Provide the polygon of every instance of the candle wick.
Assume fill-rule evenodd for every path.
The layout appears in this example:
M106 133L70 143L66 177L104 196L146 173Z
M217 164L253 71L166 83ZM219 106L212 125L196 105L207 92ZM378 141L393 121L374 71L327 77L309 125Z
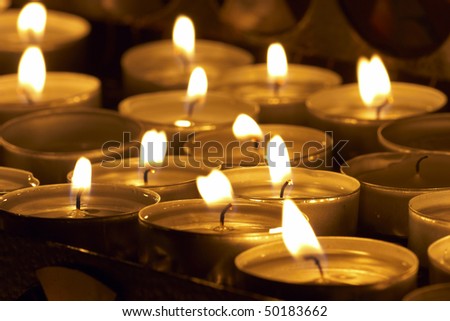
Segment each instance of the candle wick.
M189 75L190 73L190 64L191 66L190 60L187 56L180 52L179 51L176 55L177 57L180 61L183 67L182 66L184 75Z
M428 157L428 155L424 155L426 156L422 156L421 159L420 157L416 163L416 174L419 175L420 175L420 166L423 160L427 159Z
M290 179L286 181L282 186L280 192L280 198L284 198L284 196L285 190L287 186L292 186L293 184L292 180Z
M191 118L192 115L196 105L200 102L200 100L199 98L191 100L187 104L187 117L190 118Z
M390 105L391 101L389 98L386 98L383 103L376 107L376 119L379 120L380 120L381 113L383 110L384 109Z
M316 257L312 255L308 255L303 257L305 261L306 260L313 260L318 269L320 273L321 278L323 281L324 277L324 273L319 259Z
M228 210L232 209L232 203L230 203L225 206L225 208L221 211L220 218L220 225L222 231L224 228L225 219L225 215Z
M258 138L254 137L250 140L253 142L253 146L255 149L259 149L260 145L260 142Z
M278 97L279 96L279 92L282 84L280 80L275 80L273 84L273 88L274 96Z
M81 196L83 192L83 190L81 187L77 193L76 198L76 209L79 210L81 209Z
M156 170L152 168L148 168L150 169L147 169L144 171L143 178L145 184L147 185L148 181L148 174L150 173L154 174L156 171Z
M34 103L33 99L32 99L31 95L27 89L23 87L19 87L18 89L18 93L24 97L26 101L29 105L33 105Z

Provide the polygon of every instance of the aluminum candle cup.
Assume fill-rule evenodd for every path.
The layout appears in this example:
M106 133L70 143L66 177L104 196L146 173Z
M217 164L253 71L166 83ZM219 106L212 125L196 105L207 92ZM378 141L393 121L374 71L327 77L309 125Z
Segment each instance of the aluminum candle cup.
M409 230L408 247L418 256L421 265L426 267L428 265L427 252L428 247L434 242L439 239L450 234L450 191L440 191L436 192L426 193L415 197L410 200L409 207Z
M155 193L128 186L116 186L93 184L88 195L81 194L81 210L76 210L75 203L75 195L71 195L71 184L56 184L23 189L3 195L0 199L1 225L5 231L24 236L54 241L125 259L136 259L138 246L138 226L137 213L142 207L159 202L159 195Z
M217 89L229 92L236 97L258 103L261 109L259 119L259 123L295 124L300 125L307 124L307 115L305 103L306 98L313 93L324 88L339 85L341 82L341 77L333 71L317 67L293 64L288 65L288 75L286 79L286 83L279 88L278 94L275 94L273 86L267 80L267 64L256 64L232 69L223 76L218 84Z
M32 173L26 171L20 170L13 168L4 167L0 167L0 195L2 195L15 190L28 187L34 187L39 185L39 181L34 177Z
M327 261L323 263L324 278L321 278L317 266L310 260L294 259L281 241L265 244L246 251L236 257L235 264L239 271L239 281L238 285L244 289L278 298L290 300L400 300L407 293L416 287L416 280L418 268L418 261L414 253L403 247L390 243L371 239L347 237L318 237Z
M428 247L429 274L431 284L432 283L439 283L450 282L450 235L437 240Z
M186 71L178 58L174 53L172 40L162 40L136 46L130 49L122 56L121 63L125 90L128 95L164 90L183 89L187 88L188 83L191 70ZM252 63L254 59L252 55L243 49L220 42L204 40L195 40L195 51L191 67L200 66L204 68L208 77L209 86L214 87L215 82L220 78L225 71L233 67L244 65Z
M356 231L358 214L358 201L360 184L357 180L338 173L298 168L291 168L292 174L293 187L287 187L285 195L294 202L308 219L316 235L354 235ZM231 183L236 197L250 200L262 204L282 204L283 200L280 196L280 189L273 187L268 166L259 166L258 167L238 168L223 171Z
M450 301L450 283L445 283L441 284L436 284L423 287L417 289L413 291L406 295L403 299L405 301Z
M164 163L157 167L145 166L140 164L140 158L136 158L121 159L92 164L92 183L115 184L128 185L135 186L155 191L161 196L161 201L167 201L171 200L200 198L195 180L199 175L206 175L210 172L211 168L206 168L196 161L188 157L180 155L174 156L168 155L165 159ZM146 170L150 170L147 175L148 181L144 182L144 178ZM68 180L71 181L73 171L68 174Z
M265 138L260 144L260 148L255 148L255 142L249 139L245 140L236 138L231 128L224 128L219 130L201 133L191 137L188 143L185 144L185 152L197 159L202 159L207 166L216 166L222 164L226 168L245 166L253 166L265 163L266 151L267 144L274 135L280 135L285 142L290 158L291 166L296 167L304 167L314 169L324 169L331 166L333 141L331 137L324 132L314 129L306 127L287 125L266 124L260 126Z
M191 117L187 117L187 113L185 109L186 103L186 91L170 91L159 93L144 94L130 97L122 101L119 105L119 112L122 114L142 122L147 130L155 129L160 130L164 130L170 143L170 147L169 154L178 154L184 143L188 141L189 136L194 133L216 130L223 127L231 127L238 114L245 113L256 119L259 112L258 106L253 104L237 100L223 93L217 93L211 92L207 93L205 103L201 106L195 106ZM181 120L184 121L183 125L176 122ZM185 124L187 119L190 124Z
M42 93L41 99L34 103L30 104L24 101L24 98L19 95L17 91L18 83L17 74L0 76L0 124L15 117L28 113L45 109L50 109L74 107L100 107L100 89L101 85L100 80L92 76L83 74L59 72L47 72L46 84Z
M44 35L42 40L39 45L43 52L46 60L46 65L48 70L79 70L85 67L86 63L86 41L91 29L90 24L83 18L71 14L49 10L47 12L47 21ZM21 56L28 44L20 39L16 26L20 9L10 9L0 13L0 74L13 73L17 71L17 67Z
M364 106L360 97L357 83L324 90L310 96L306 103L310 118L310 125L322 130L333 131L333 138L335 142L349 140L348 144L343 148L342 153L345 159L350 159L360 154L383 151L384 150L378 141L377 134L378 127L393 120L416 116L436 111L443 107L447 100L445 94L433 88L414 84L402 83L392 83L392 95L393 103L382 110L378 120L376 109ZM403 132L401 135L407 136Z
M422 193L450 189L450 155L437 155L390 153L374 153L356 157L347 162L347 166L341 167L341 172L359 180L361 184L359 219L360 232L366 235L377 235L394 236L403 238L408 236L408 204L410 199ZM419 165L419 173L416 172Z
M426 115L409 119L406 119L388 123L378 129L378 137L381 144L388 150L399 152L412 152L435 153L441 153L450 154L450 113L439 113L432 115Z
M239 200L232 202L233 208L226 213L225 222L225 230L221 230L219 220L221 212L227 204L223 203L208 207L206 203L201 199L166 202L144 208L140 211L139 216L142 239L144 261L158 270L170 271L210 280L222 284L233 284L235 271L233 261L235 256L242 251L257 245L280 239L282 234L268 234L269 229L281 226L281 207L265 205Z
M94 162L127 156L133 150L138 150L139 140L143 134L143 130L140 124L113 111L85 108L71 108L70 110L42 111L19 117L9 121L0 128L1 136L0 140L3 147L3 161L6 166L19 168L31 171L39 178L42 184L66 182L66 174L73 169L76 162L82 155Z

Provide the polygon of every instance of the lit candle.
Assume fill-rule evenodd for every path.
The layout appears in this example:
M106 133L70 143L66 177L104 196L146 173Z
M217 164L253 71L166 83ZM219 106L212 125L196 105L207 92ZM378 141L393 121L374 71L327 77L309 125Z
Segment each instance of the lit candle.
M427 251L428 247L434 242L441 238L450 234L450 191L439 191L435 192L425 193L417 196L411 199L409 205L409 231L408 246L418 257L422 266L428 267Z
M37 112L10 120L2 126L0 140L3 147L3 162L5 166L15 167L31 171L44 184L66 182L67 173L72 169L77 159L83 155L94 161L109 160L126 156L133 150L133 146L138 145L143 133L142 126L137 122L112 111L89 108L69 108L71 109L49 110Z
M394 236L404 238L408 236L408 204L410 199L422 193L450 189L450 155L433 155L413 153L409 154L397 153L373 153L356 157L347 162L346 166L341 166L341 172L359 180L361 184L359 217L360 233L367 235L374 234L378 236Z
M415 288L418 265L417 257L409 250L391 243L370 239L346 237L320 237L316 239L312 230L302 214L291 201L285 200L283 208L283 241L268 243L243 252L236 257L235 263L240 272L238 285L244 289L278 298L290 300L400 300L406 293Z
M180 199L191 199L200 197L195 184L195 179L200 175L206 175L211 169L203 166L196 160L183 155L166 155L167 143L165 134L161 133L156 135L155 131L150 131L143 135L141 142L141 148L140 157L134 157L130 158L109 160L98 163L92 164L92 182L97 183L120 184L136 186L157 192L161 197L161 201L166 201ZM74 172L68 173L68 180L71 181ZM155 155L159 155L157 160L153 159Z
M238 114L243 113L256 117L259 111L257 106L247 102L239 101L223 93L207 92L208 82L205 72L201 67L197 67L191 75L187 92L183 91L169 91L158 93L143 94L127 98L119 104L119 112L142 122L147 130L154 129L166 131L170 146L169 154L180 154L180 149L192 134L207 131L211 131L225 127L230 127Z
M175 22L172 40L164 40L148 43L131 48L124 54L121 61L125 91L129 95L161 90L174 89L185 89L188 83L189 75L196 66L202 66L206 71L212 84L228 69L232 67L249 64L253 62L251 54L242 49L224 43L206 40L196 40L193 23L187 16L179 16Z
M439 239L433 243L429 246L427 251L428 255L429 269L429 278L431 283L439 283L450 282L450 235L444 237Z
M89 180L90 162L86 159L82 159L77 165L77 172L82 176L74 179L74 186L69 184L47 185L23 189L3 195L0 199L1 223L5 231L24 236L54 241L121 258L136 259L138 239L137 226L137 212L145 206L157 203L160 199L158 194L127 186L116 186L96 184L89 186Z
M97 78L87 75L74 73L58 72L46 72L45 61L41 51L38 47L32 46L27 48L21 58L18 70L18 74L0 76L0 125L10 119L28 113L45 109L49 109L75 107L85 106L86 107L99 107L100 103L100 82Z
M304 167L314 169L332 168L332 138L324 132L303 126L267 124L259 126L252 118L247 115L242 114L237 117L231 129L227 128L196 134L185 144L185 152L197 159L201 159L207 166L216 166L220 165L224 168L243 166L254 166L260 164L266 164L265 156L269 141L273 136L278 135L284 137L290 156L290 162L293 167Z
M274 43L268 48L267 63L246 66L230 69L220 80L215 88L229 92L239 98L258 103L261 109L259 120L262 123L293 124L307 124L306 108L304 103L307 97L316 91L340 84L341 80L340 76L332 71L317 67L287 63L286 53L280 43Z
M380 59L376 56L369 62L364 60L359 64L358 79L358 84L349 84L334 88L324 90L314 94L309 97L306 104L309 112L310 124L319 129L333 131L335 142L348 141L347 145L342 150L342 155L345 159L349 159L360 154L379 151L383 150L377 139L377 130L379 126L393 120L415 116L436 111L443 107L447 101L444 93L432 88L414 84L394 82L390 83L387 73Z
M0 167L0 195L19 189L29 187L34 187L39 185L39 180L35 178L31 172L29 172L13 168L5 167Z
M430 154L431 153L445 154L450 155L450 113L439 113L437 114L420 116L388 123L380 127L378 131L378 138L382 146L388 150L398 152L418 152Z
M280 226L281 222L281 208L277 206L268 206L241 200L233 200L230 184L220 171L214 171L207 177L199 177L197 181L200 193L205 200L184 200L165 202L158 205L146 207L139 214L140 223L144 241L144 252L143 256L148 258L148 263L157 269L167 270L214 281L223 284L233 284L234 278L233 258L240 252L253 246L281 238L279 233L269 234L270 229Z
M85 66L85 48L87 36L90 32L90 25L86 20L80 17L66 13L57 11L46 11L45 7L40 3L36 2L29 2L21 11L17 9L10 9L0 13L0 43L2 43L0 51L0 74L13 73L18 63L21 54L25 48L31 44L37 45L41 48L45 55L47 60L47 67L51 70L79 70Z

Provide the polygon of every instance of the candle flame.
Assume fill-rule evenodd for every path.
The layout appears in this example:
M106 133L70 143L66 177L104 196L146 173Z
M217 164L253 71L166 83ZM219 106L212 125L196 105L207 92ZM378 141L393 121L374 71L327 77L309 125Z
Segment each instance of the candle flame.
M191 60L195 50L195 29L192 20L188 17L180 14L177 18L174 25L172 38L174 47L176 53L183 56L185 60L189 61Z
M164 162L165 157L167 150L167 137L164 131L159 132L155 130L150 130L145 133L141 141L141 148L140 155L141 161L144 164L158 165Z
M358 71L357 71L359 91L362 100L367 107L377 107L384 104L390 98L391 90L391 86L388 73L380 57L376 55L373 55L370 60L362 56L358 61Z
M232 189L231 184L227 177L219 170L214 170L207 176L199 176L196 181L198 190L203 199L209 204L220 202L226 202L228 203L232 201Z
M285 51L283 47L280 43L274 43L269 46L267 54L267 68L269 81L278 85L283 85L287 77L288 71L288 65Z
M92 169L91 162L86 157L82 157L78 159L78 160L75 166L72 177L72 189L77 191L81 189L84 191L90 189L92 177Z
M36 2L30 2L24 6L19 15L17 22L17 28L20 39L24 42L29 43L37 43L41 41L43 37L46 25L47 15L47 11L45 7L42 3Z
M202 100L206 95L208 87L208 82L206 74L202 67L196 67L192 72L190 76L187 92L188 100L192 101L197 100Z
M232 127L233 132L235 136L239 139L256 139L260 140L263 139L263 134L261 129L254 119L249 116L245 114L239 114L235 120Z
M282 235L284 244L293 257L298 258L310 255L323 256L323 251L317 238L311 226L305 217L292 200L285 200L283 204L282 229Z
M18 71L18 85L21 92L25 95L28 100L34 101L39 100L45 85L46 75L46 70L45 61L41 49L35 46L31 46L26 49L22 56L20 60Z
M282 184L291 179L291 167L289 155L286 145L283 139L279 135L275 135L269 142L267 149L267 161L269 168L271 178L274 185L278 187Z

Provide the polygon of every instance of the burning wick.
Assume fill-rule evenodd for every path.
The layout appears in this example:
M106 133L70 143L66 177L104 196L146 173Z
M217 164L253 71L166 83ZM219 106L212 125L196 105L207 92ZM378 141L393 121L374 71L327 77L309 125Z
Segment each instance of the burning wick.
M290 179L286 181L282 186L280 192L280 198L284 198L284 196L285 190L287 186L292 186L293 184L292 180Z
M322 267L319 259L316 257L312 255L308 255L303 257L304 260L313 260L318 269L320 273L320 275L322 280L324 279L324 275Z
M183 74L188 75L190 74L191 68L191 64L190 60L186 55L179 51L176 54L176 55L182 66Z
M192 115L196 105L200 103L201 103L202 98L198 98L188 102L187 105L187 118L191 118Z
M152 168L150 169L151 168L147 169L144 171L143 178L145 184L149 183L148 182L148 175L149 173L153 174L156 173L156 170Z
M382 110L391 105L391 100L387 98L383 103L376 107L376 119L379 121Z
M279 96L279 92L282 85L282 81L280 80L276 80L275 82L274 80L273 86L273 90L274 96L278 97Z
M81 210L81 196L84 190L85 189L79 188L81 189L77 192L76 199L76 208L77 210Z
M20 95L24 97L27 103L27 104L32 105L34 104L34 102L29 91L25 88L21 87L17 89L17 90L19 94Z
M416 175L420 175L420 166L423 160L427 159L429 157L426 155L424 156L423 156L419 159L418 160L416 163Z
M232 203L228 203L222 211L220 215L220 229L222 232L225 228L224 224L225 222L225 215L228 210L232 209Z

